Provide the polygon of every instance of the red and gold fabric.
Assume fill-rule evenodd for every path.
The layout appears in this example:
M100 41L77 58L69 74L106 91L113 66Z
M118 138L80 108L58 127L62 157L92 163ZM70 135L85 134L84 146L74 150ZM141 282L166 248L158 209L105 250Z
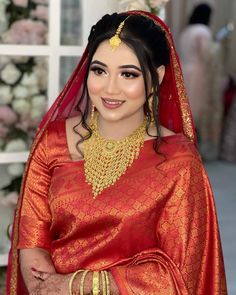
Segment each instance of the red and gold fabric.
M78 102L87 68L87 49L68 83L43 120L35 139L27 165L15 217L8 271L8 284L7 295L26 295L19 269L19 249L26 248L40 247L49 251L57 272L63 274L70 273L78 269L105 270L111 271L122 295L138 294L173 295L226 295L226 289L223 260L215 209L212 193L206 174L194 144L195 140L195 133L178 58L173 43L170 31L160 19L150 14L140 11L130 13L141 14L152 19L165 30L171 53L171 62L167 69L161 88L160 114L162 124L178 134L163 138L158 155L153 149L153 140L146 141L140 152L139 157L120 179L112 186L106 189L94 200L92 196L92 187L85 182L84 161L75 162L70 158L65 134L65 119L76 115L75 108Z

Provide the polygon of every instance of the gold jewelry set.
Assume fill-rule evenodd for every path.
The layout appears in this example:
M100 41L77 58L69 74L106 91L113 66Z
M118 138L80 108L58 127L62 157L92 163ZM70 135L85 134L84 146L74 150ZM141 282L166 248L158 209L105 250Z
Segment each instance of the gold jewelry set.
M86 179L87 183L92 184L93 194L94 198L104 190L112 185L125 173L129 166L131 166L134 160L138 158L140 150L143 145L146 131L146 117L140 127L135 130L131 135L120 140L112 140L103 138L99 133L97 121L98 116L96 111L94 118L91 118L90 127L92 130L92 136L88 140L84 141L84 158L85 162L84 166Z
M104 270L105 271L93 271L92 284L92 288L91 295L100 295L98 294L106 295L110 295L110 284L109 279L108 272ZM91 270L76 270L72 275L69 281L69 295L84 295L84 284L86 276L90 271ZM73 290L73 284L76 277L79 273L83 273L80 280L79 291L80 292L74 291ZM102 288L100 288L100 277L101 279L101 284Z
M91 130L92 128L92 133L91 137L83 142L83 148L85 164L84 165L86 182L92 185L93 195L94 199L105 189L115 184L139 155L142 145L143 147L146 130L147 119L145 118L140 127L135 130L132 134L125 138L120 140L111 140L103 138L99 133L97 120L98 120L97 112L94 112L94 106L92 106L90 125ZM114 51L121 43L120 35L126 20L131 16L127 16L125 20L121 22L114 36L109 39L109 44Z

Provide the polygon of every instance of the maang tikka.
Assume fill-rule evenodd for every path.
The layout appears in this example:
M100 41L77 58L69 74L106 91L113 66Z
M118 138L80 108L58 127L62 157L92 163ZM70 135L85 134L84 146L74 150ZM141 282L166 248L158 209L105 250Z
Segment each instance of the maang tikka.
M125 24L125 21L131 16L129 16L123 21L122 21L118 27L118 28L114 36L109 39L109 43L112 48L112 52L113 51L118 48L121 42L120 35L123 28Z

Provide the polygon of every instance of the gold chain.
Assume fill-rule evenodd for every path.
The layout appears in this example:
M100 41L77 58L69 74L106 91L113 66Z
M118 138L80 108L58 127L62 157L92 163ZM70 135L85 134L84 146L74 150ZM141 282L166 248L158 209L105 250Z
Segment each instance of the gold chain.
M120 140L114 140L104 139L99 132L97 122L97 114L91 121L90 126L93 132L91 137L87 140L84 141L85 174L87 183L92 184L93 194L94 198L106 188L112 185L124 174L127 169L139 155L141 146L143 146L146 129L146 118L139 128L136 129L132 134L125 138Z

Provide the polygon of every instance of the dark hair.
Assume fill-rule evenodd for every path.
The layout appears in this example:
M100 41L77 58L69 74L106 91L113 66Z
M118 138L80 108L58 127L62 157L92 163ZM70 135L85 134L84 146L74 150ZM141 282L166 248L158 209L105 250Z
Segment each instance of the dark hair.
M194 9L191 15L189 20L189 24L200 24L209 25L210 20L212 11L211 7L207 4L202 3L202 4L197 5Z
M127 19L128 14L124 13L120 14L115 13L111 15L106 15L92 27L88 40L88 53L89 55L88 64L90 64L94 54L100 43L114 36L118 27L122 21L126 19L125 24L120 35L121 40L134 51L139 61L143 74L145 87L146 99L144 107L144 111L148 119L146 128L147 134L151 121L151 113L153 114L156 127L158 133L154 145L155 150L157 153L160 140L158 105L158 99L160 99L160 89L157 68L162 65L166 66L169 62L169 49L164 30L149 18L139 15L132 15ZM89 102L87 102L86 110L82 116L81 122L83 127L89 131L89 135L83 138L78 144L91 136L91 131L86 124L86 120L88 115ZM151 77L151 82L153 90L152 96L153 98L151 109L150 110L149 103L150 95L148 92L148 77ZM84 91L87 95L87 89L85 86ZM89 71L88 70L85 78L87 79Z

